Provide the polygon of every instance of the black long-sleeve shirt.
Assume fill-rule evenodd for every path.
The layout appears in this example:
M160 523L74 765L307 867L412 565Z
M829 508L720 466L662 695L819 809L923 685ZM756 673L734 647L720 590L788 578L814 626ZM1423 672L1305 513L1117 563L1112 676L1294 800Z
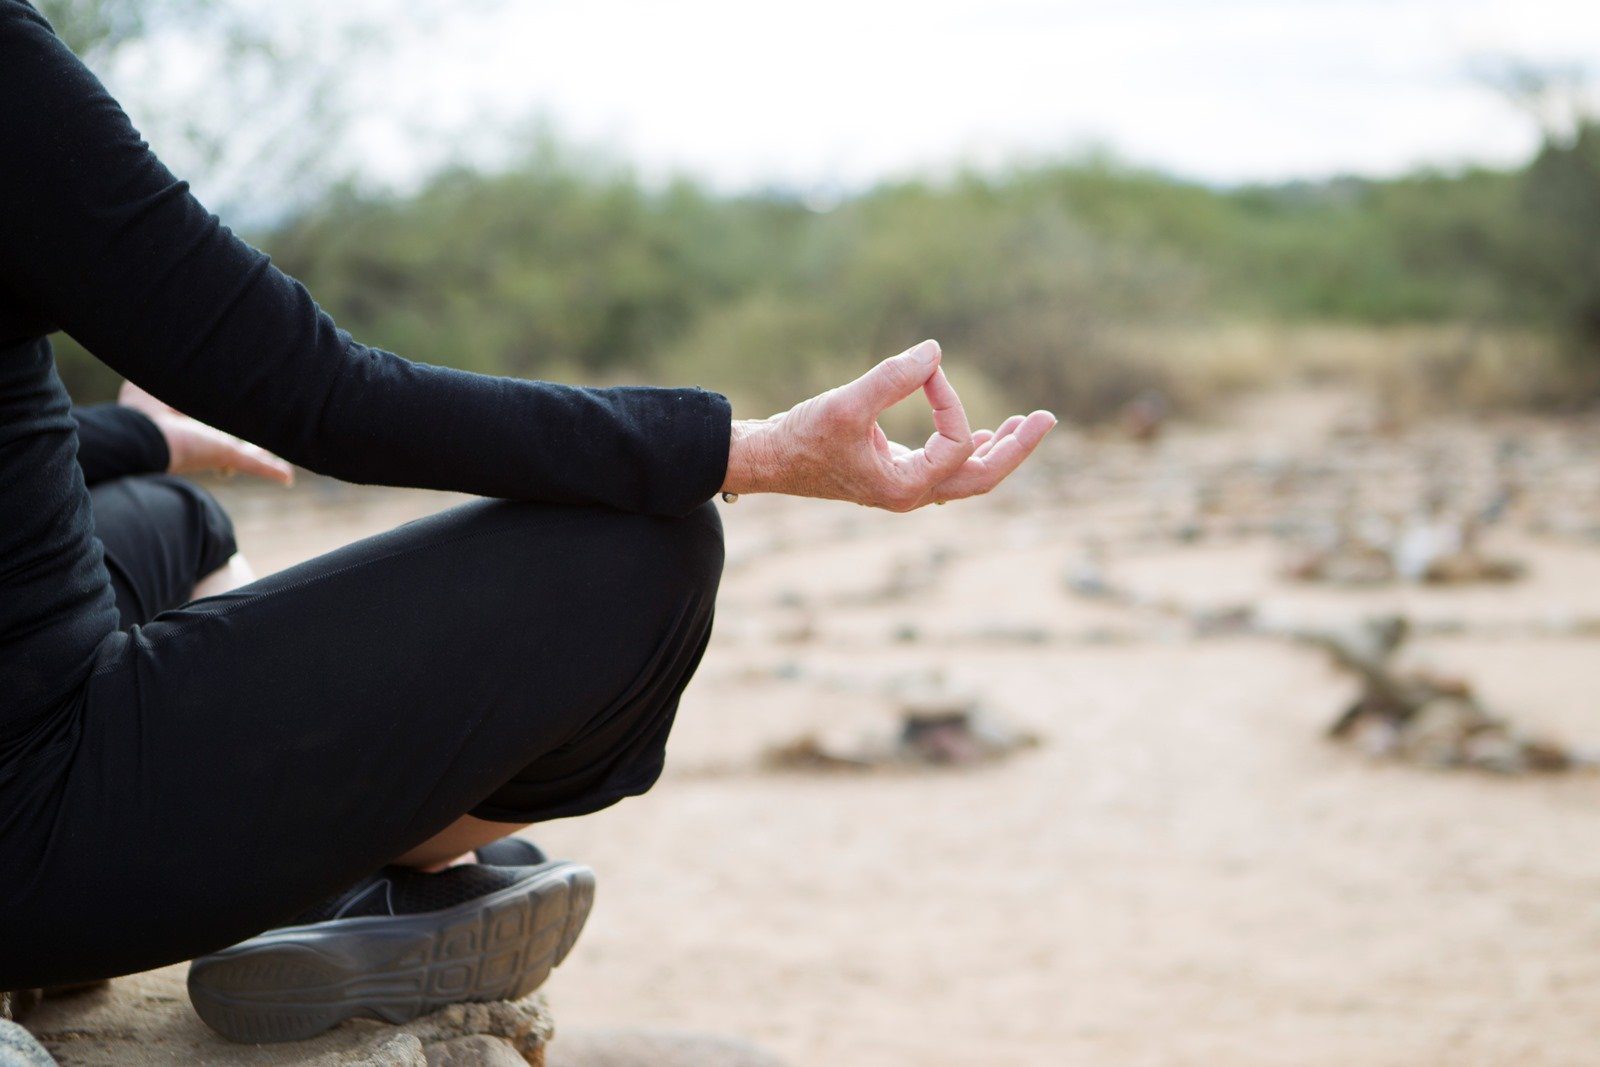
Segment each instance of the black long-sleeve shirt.
M713 495L725 475L731 414L725 398L699 389L587 389L479 375L411 362L357 343L318 307L304 288L222 225L154 156L104 86L69 52L40 14L24 0L0 0L0 756L9 727L58 699L86 675L94 649L118 620L93 529L70 403L56 374L47 334L64 329L110 367L177 408L320 473L356 482L446 489L507 498L590 503L659 514L684 514Z

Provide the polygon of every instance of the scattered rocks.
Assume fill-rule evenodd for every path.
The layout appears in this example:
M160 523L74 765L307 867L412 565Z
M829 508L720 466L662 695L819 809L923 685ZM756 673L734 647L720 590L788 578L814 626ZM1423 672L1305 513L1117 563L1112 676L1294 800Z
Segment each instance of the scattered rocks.
M1550 740L1527 736L1483 706L1465 679L1439 675L1421 668L1401 669L1393 661L1410 632L1409 624L1402 616L1373 620L1348 633L1306 635L1306 639L1328 651L1337 665L1357 675L1363 684L1358 696L1329 727L1328 737L1349 742L1373 756L1395 758L1434 768L1468 768L1503 774L1549 772L1600 766L1600 753L1579 750Z
M1480 546L1481 527L1475 519L1419 519L1403 524L1392 523L1379 516L1367 516L1363 521L1338 525L1326 543L1305 550L1285 567L1285 576L1295 580L1357 587L1380 585L1396 581L1433 584L1455 584L1509 582L1522 577L1526 568L1518 561L1485 555Z

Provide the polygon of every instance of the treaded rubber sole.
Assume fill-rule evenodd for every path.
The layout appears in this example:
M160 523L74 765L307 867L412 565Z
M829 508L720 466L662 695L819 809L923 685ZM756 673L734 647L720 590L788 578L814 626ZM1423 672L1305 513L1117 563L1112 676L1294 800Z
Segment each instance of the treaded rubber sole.
M559 860L534 869L527 880L454 908L414 915L365 917L273 930L192 963L188 977L190 999L200 1019L225 1038L242 1043L270 1043L308 1039L348 1019L362 1017L399 1024L457 1002L517 999L537 989L572 949L592 906L595 882L591 869Z

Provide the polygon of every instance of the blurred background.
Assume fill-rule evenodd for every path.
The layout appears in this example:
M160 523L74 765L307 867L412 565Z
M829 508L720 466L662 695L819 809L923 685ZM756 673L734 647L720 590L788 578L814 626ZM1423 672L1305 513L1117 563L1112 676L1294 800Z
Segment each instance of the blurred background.
M1281 0L739 4L727 2L48 0L40 5L122 99L165 161L362 340L428 363L588 383L694 383L729 393L740 416L766 416L930 335L978 421L1049 406L1064 422L1034 462L991 498L902 517L812 501L751 498L722 509L730 548L715 640L681 713L658 789L591 818L536 828L540 843L598 868L601 898L583 943L548 988L561 1033L551 1062L579 1066L617 1030L689 1030L794 1064L938 1065L1149 1064L1593 1064L1600 1026L1600 220L1600 12L1590 0ZM267 572L453 502L447 495L364 489L306 477L293 492L216 482L257 568ZM195 1060L248 1062L260 1052L207 1045L172 969L121 983L97 1022L65 1017L44 1036L76 1063L127 1062L119 1032L189 1044ZM61 369L79 400L110 398L116 380L65 339ZM927 420L908 410L890 428L920 438Z
M264 247L359 338L414 358L492 372L574 379L696 381L729 392L760 415L927 334L941 338L989 412L1039 406L1094 420L1149 386L1197 412L1221 391L1304 370L1406 377L1408 401L1574 406L1600 377L1600 139L1593 122L1600 16L1582 0L1444 0L1090 4L1045 2L805 5L460 2L240 3L227 0L48 0L41 6L118 94L162 156L226 220ZM68 382L84 395L108 391L96 364L68 351Z

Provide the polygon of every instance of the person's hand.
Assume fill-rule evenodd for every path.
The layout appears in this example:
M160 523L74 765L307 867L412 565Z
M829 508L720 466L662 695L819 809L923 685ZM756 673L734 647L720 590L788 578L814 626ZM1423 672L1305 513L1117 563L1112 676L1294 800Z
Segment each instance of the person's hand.
M285 485L293 485L293 468L283 460L260 448L184 415L132 383L125 381L118 395L118 403L139 411L151 419L165 438L170 456L169 471L173 473L190 473L213 470L229 475L235 472L245 472Z
M734 421L728 470L722 491L733 494L767 492L843 500L903 513L933 503L987 493L1017 468L1058 421L1048 410L1007 419L997 430L971 432L960 400L940 366L941 351L932 339L886 360L855 381L812 398L766 420ZM935 432L923 447L913 450L889 441L877 420L881 413L921 389L932 409Z

